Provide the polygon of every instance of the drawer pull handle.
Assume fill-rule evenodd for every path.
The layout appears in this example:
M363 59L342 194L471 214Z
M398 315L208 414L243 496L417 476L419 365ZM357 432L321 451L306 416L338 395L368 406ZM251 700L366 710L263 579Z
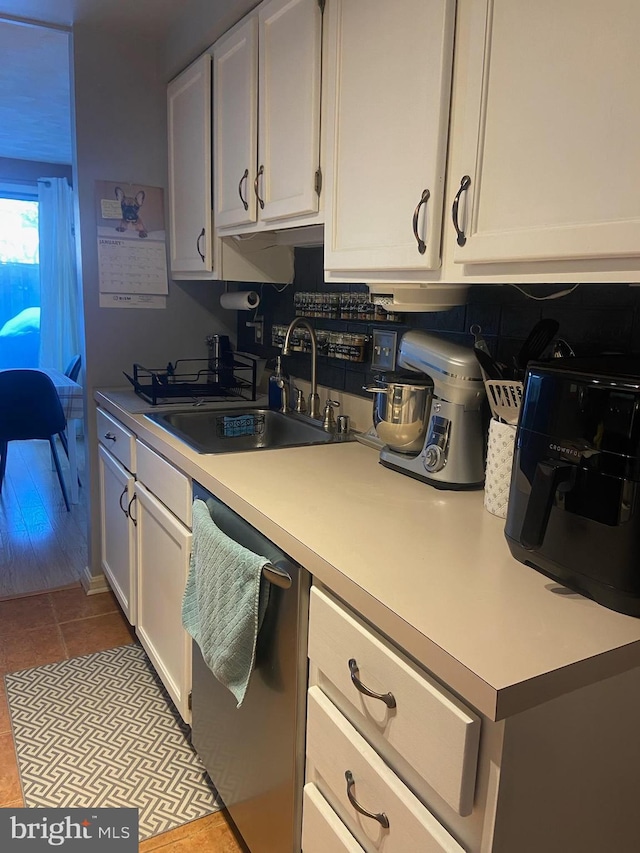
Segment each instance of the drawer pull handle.
M264 209L265 203L263 199L261 198L258 187L260 179L264 174L264 167L265 166L261 165L258 171L254 181L254 189L255 195L257 199L261 210Z
M359 670L356 659L349 659L349 667L352 682L358 691L367 696L381 701L390 709L396 708L396 702L395 698L391 692L383 694L377 693L366 687L359 679Z
M122 504L122 499L124 498L128 491L128 486L125 486L120 496L119 500L119 504L120 508L125 515L125 516L129 517L128 510L129 509L124 508Z
M249 173L248 169L245 169L244 173L240 180L238 187L238 193L243 206L245 211L247 211L249 206L247 200L243 197L242 190L242 185L245 181L245 187L248 179Z
M463 230L460 229L459 224L459 203L461 194L467 190L471 184L471 179L469 175L464 175L461 180L460 186L454 198L454 201L452 207L452 216L453 222L457 235L457 244L462 247L466 244L467 238Z
M106 432L104 436L105 439L108 440L115 442L117 441L117 436L110 432Z
M137 527L137 519L133 516L132 511L132 506L137 498L137 494L136 496L135 492L128 504L127 513L126 513L136 527Z
M200 241L206 234L204 226L197 238L196 244L196 248L199 255L203 263L205 262L205 256L201 250L200 245Z
M350 770L345 771L345 777L347 784L347 796L351 804L356 811L365 816L379 822L384 829L389 829L390 825L386 814L382 813L375 813L365 810L357 801L353 793L352 789L355 785L355 781Z
M413 232L418 245L418 250L420 254L424 254L426 251L426 243L420 236L418 232L418 220L420 208L427 203L430 197L430 190L425 189L422 194L421 198L414 212L412 222Z

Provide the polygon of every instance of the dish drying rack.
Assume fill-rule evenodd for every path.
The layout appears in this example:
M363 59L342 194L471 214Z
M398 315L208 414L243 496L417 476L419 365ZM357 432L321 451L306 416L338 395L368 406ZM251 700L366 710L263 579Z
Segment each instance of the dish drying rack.
M203 402L216 402L235 398L250 401L256 401L256 363L254 359L244 358L240 354L233 353L222 359L183 359L171 362L162 368L148 368L138 363L133 364L133 377L124 371L125 376L132 385L136 393L152 405L172 403L188 403L197 400Z

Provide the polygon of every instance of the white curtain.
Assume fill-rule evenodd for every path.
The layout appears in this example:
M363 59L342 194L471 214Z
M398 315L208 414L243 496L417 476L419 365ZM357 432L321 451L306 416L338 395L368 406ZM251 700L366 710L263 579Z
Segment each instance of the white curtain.
M39 363L41 367L52 367L64 371L72 357L80 353L80 302L78 290L73 219L73 194L66 178L43 178L38 180L39 220L39 250L41 319L40 324L40 350Z

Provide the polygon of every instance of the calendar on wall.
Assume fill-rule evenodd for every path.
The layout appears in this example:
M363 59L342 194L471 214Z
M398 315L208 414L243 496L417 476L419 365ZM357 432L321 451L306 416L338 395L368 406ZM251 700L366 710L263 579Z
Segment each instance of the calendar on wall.
M98 259L100 307L113 307L165 308L168 291L168 281L166 257L166 235L164 221L164 192L162 188L145 186L123 182L96 181Z

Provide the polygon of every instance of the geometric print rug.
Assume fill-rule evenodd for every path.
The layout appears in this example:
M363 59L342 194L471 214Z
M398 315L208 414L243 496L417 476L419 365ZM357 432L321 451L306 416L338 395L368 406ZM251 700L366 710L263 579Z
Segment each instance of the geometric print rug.
M137 807L139 811L139 839L143 840L219 810L222 806L201 762L189 740L189 727L184 724L140 644L135 643L6 675L5 680L25 807Z

